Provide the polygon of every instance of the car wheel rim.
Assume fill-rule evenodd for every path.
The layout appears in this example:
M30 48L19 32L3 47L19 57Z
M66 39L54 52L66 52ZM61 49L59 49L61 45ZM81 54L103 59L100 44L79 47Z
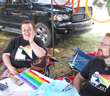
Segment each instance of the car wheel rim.
M36 32L37 36L38 37L43 38L41 39L45 42L43 43L46 43L48 39L48 35L46 30L43 28L37 28Z

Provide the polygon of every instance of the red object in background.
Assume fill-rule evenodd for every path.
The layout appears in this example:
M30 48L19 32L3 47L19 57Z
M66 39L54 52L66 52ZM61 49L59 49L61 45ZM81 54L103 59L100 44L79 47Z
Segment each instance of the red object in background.
M0 62L1 63L4 61L1 59Z
M65 79L68 83L73 84L73 79L74 81L75 76L69 76L67 77L60 77L55 79L58 80L64 80Z
M91 52L86 55L92 55L97 56L98 54L98 52Z
M0 54L0 63L4 62L3 61L1 53Z
M79 9L80 1L81 0L78 0L78 3L76 11L74 9L74 0L72 0L72 7L73 13L77 13Z
M64 4L62 5L58 4L55 0L53 0L56 5L59 6L64 6L66 5L71 1L69 0Z

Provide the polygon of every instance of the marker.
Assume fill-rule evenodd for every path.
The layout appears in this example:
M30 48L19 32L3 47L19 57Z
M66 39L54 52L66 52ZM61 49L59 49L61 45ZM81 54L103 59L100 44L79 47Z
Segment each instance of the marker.
M16 71L15 73L17 74L19 72Z

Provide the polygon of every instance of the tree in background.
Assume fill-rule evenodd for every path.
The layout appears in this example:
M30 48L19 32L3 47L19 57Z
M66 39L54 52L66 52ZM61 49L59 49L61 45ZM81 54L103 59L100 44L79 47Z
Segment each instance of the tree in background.
M107 4L107 0L94 0L93 2L93 6L97 6L97 8L103 8L105 6L106 8Z

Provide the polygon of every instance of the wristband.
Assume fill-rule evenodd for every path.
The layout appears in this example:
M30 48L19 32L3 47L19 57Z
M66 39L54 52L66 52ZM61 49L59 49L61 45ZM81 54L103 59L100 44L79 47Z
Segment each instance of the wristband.
M33 41L29 42L32 43L33 43Z

